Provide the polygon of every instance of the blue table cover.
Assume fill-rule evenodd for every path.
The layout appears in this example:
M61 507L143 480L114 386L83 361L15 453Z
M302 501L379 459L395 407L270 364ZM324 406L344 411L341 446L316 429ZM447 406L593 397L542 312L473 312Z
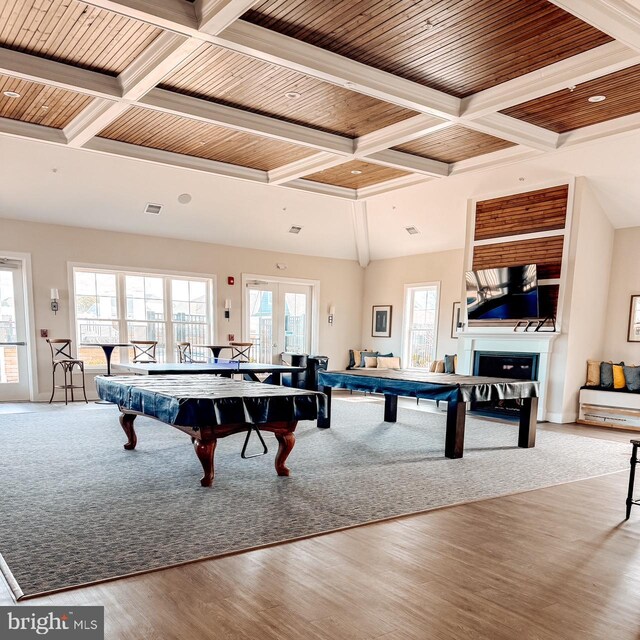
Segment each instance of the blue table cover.
M124 411L128 410L158 419L166 423L195 428L244 423L260 425L269 422L311 420L326 416L326 396L322 393L217 377L212 375L166 375L162 376L96 376L96 386L101 399L117 404Z
M477 402L538 397L538 383L533 381L450 374L436 374L404 369L363 369L357 370L319 372L319 387L325 386L392 395L449 401Z

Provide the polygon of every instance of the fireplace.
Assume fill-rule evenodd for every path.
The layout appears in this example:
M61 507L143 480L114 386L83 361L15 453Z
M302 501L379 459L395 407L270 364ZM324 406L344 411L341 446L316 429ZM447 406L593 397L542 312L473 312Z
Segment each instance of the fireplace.
M473 358L473 374L479 376L496 377L529 380L538 380L539 364L540 357L538 353L523 353L480 351L474 351ZM471 410L502 417L517 419L519 414L520 400L503 400L496 402L480 402L472 403Z

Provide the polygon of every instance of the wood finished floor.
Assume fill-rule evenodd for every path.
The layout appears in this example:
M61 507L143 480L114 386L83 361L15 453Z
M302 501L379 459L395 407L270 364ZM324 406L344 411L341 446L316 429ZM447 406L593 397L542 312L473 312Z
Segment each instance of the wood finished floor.
M328 640L380 638L386 640L514 639L639 640L638 597L640 593L640 506L627 524L623 522L627 475L623 472L545 489L448 508L227 557L88 587L29 601L23 604L105 605L106 639L203 639ZM589 437L628 441L633 434L608 429L544 425L542 429L564 430ZM0 588L0 605L13 604L4 584Z

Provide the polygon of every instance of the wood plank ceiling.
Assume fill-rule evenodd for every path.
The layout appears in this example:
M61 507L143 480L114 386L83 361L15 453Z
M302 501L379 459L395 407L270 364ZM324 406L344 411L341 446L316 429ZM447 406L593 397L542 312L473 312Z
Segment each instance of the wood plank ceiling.
M370 97L245 55L212 45L204 45L163 81L161 88L271 116L324 131L354 138L399 122L417 113Z
M608 42L611 38L544 0L435 0L428 2L409 0L353 0L347 3L330 0L263 0L243 15L245 20L399 76L460 97L464 97Z
M147 24L73 0L0 0L0 47L23 52L112 75L118 75L141 54L162 31Z
M132 107L99 134L101 137L141 146L267 171L306 157L313 153L312 150L279 141L257 136L170 114L137 107Z
M514 146L513 143L479 132L473 131L460 126L451 126L405 144L393 148L396 150L448 163L456 162Z
M545 73L521 77L612 42L612 37L545 0L258 0L239 22L239 31L222 29L216 36L197 31L199 5L180 0L160 2L121 0L86 0L0 0L0 132L81 146L94 136L266 172L280 169L265 178L277 184L318 182L344 188L335 194L353 198L373 193L347 193L411 175L415 167L430 167L425 158L443 163L424 175L444 177L464 168L455 165L493 152L492 162L515 143L500 136L521 142L523 152L532 147L552 150L563 141L555 135L640 112L640 65L631 57L626 68L605 76L605 67L622 52L591 52L589 65L603 64L602 77L528 101L529 79L537 87ZM464 98L519 77L522 103L498 110L515 120L494 116L475 131L470 113L453 98ZM393 155L394 168L378 165L372 154L390 149L401 152ZM372 69L337 61L325 52L367 65ZM286 46L272 46L283 35L293 38ZM373 69L389 72L397 78L380 79ZM587 102L594 94L607 96L602 103ZM176 159L158 154L158 160L171 164ZM308 52L296 40L319 48ZM444 91L448 96L438 96L423 87ZM449 125L425 136L423 132L445 124ZM33 124L49 127L34 134ZM572 70L586 63L570 61ZM126 100L117 92L127 86ZM18 130L16 121L30 124ZM43 63L39 57L63 64ZM236 172L245 179L251 172Z
M90 96L3 75L0 75L0 117L8 118L59 129L63 128L68 124L88 106L92 100ZM7 96L6 93L17 93L19 98Z

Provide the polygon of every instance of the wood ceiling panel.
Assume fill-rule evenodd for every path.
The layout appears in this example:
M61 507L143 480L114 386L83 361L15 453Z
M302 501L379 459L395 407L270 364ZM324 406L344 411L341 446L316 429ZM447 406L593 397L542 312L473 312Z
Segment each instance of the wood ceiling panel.
M263 0L243 15L243 19L369 65L460 97L464 97L593 48L611 41L610 37L545 0L435 0L428 2L409 0L354 0L348 3L331 0Z
M113 75L119 74L144 51L162 31L150 25L73 0L0 0L0 46L38 56Z
M321 81L291 70L212 45L204 45L168 77L163 80L162 88L209 100L328 132L354 138L395 123L417 114L413 111ZM285 94L292 92L300 94L298 98L287 98Z
M91 97L70 91L11 77L0 75L0 117L8 118L59 129L63 128L93 101ZM8 91L20 93L20 98L13 98L3 95Z
M283 142L232 130L186 118L139 107L132 107L100 133L101 137L128 143L232 164L267 171L314 154L313 150Z
M572 93L568 88L507 109L503 113L536 125L562 133L635 113L640 112L640 64L578 85ZM597 103L589 103L588 98L596 95L605 95L607 100Z
M435 132L424 137L393 148L403 152L448 163L456 162L514 146L513 143L479 132L470 130L461 126L455 125Z
M405 176L410 175L408 172L361 161L351 161L314 174L305 176L303 179L341 187L355 189L363 188ZM356 174L352 171L361 172Z

